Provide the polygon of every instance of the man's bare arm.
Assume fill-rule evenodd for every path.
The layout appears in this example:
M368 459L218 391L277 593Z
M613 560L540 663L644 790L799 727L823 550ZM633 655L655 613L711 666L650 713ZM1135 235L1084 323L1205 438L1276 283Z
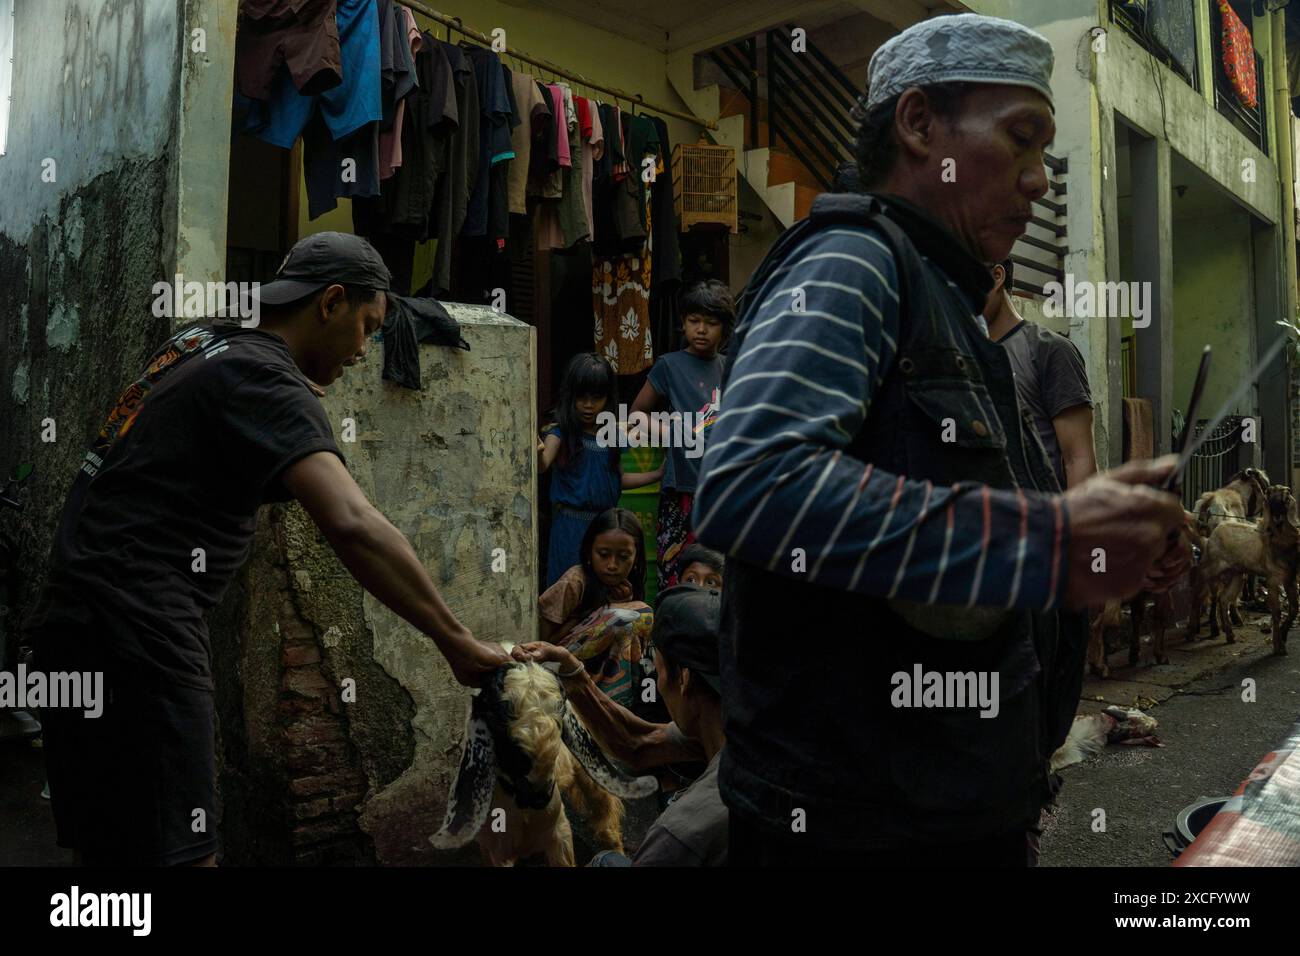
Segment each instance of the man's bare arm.
M1096 472L1097 468L1093 435L1093 411L1089 405L1080 405L1065 410L1051 420L1061 451L1062 461L1066 476L1066 488L1073 488Z
M363 587L409 623L431 637L450 663L459 682L473 686L481 675L509 662L509 656L496 645L480 643L447 607L408 540L370 503L337 456L329 452L316 452L285 468L280 480L312 518L350 573Z
M667 725L645 721L604 694L572 655L562 648L540 642L515 647L515 658L537 662L550 661L558 664L561 672L570 676L562 678L567 698L582 721L605 753L634 770L642 771L672 763L707 759L703 749L698 742L687 739L683 742L669 733Z

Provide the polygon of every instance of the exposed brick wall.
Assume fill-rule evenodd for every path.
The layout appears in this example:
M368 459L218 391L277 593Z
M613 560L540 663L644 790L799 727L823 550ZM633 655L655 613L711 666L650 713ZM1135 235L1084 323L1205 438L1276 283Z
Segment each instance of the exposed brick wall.
M367 841L357 826L355 808L364 797L368 786L347 735L339 688L325 675L318 636L310 625L295 616L280 619L282 677L277 711L284 730L284 741L287 748L287 814L294 863L315 865L342 862L368 862Z
M357 810L369 787L357 750L349 739L347 719L339 688L328 674L318 630L299 614L283 554L283 507L266 508L260 517L253 557L211 620L219 715L220 830L224 863L243 865L317 865L374 863L371 839L358 827Z

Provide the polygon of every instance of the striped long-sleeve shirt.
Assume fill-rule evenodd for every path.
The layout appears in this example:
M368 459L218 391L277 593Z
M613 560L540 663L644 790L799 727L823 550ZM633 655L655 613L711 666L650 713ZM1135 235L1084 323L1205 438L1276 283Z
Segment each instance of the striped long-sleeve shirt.
M706 450L692 517L699 540L746 562L798 580L869 595L931 603L1049 609L1057 604L1065 591L1066 510L1060 496L962 483L947 488L888 472L842 453L867 418L874 394L895 362L899 332L898 278L892 254L873 228L848 224L824 229L808 237L764 283L743 321L744 331Z

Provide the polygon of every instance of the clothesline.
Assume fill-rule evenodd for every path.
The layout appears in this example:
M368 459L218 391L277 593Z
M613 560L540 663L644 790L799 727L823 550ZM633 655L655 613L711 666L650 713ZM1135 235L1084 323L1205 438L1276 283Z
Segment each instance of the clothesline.
M616 88L593 83L581 75L564 69L544 60L507 46L504 53L586 87L635 104L644 110L685 120L699 126L714 130L718 128L716 122L700 118L684 112L646 102L640 94L631 94ZM489 47L493 44L492 38L463 25L461 18L448 16L438 12L414 0L401 0L402 5L417 13L441 23Z

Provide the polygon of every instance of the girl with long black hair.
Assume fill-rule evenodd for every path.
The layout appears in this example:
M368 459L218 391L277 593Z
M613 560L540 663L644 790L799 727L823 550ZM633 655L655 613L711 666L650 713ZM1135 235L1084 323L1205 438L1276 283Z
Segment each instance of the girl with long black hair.
M578 354L568 363L560 387L556 410L556 423L546 429L539 455L539 472L545 472L554 465L551 481L552 520L547 561L547 588L554 584L568 569L579 563L579 545L590 521L599 513L616 506L622 490L648 485L660 479L663 470L622 474L618 442L610 442L606 448L597 438L603 411L613 412L617 399L615 372L608 362L595 352Z

